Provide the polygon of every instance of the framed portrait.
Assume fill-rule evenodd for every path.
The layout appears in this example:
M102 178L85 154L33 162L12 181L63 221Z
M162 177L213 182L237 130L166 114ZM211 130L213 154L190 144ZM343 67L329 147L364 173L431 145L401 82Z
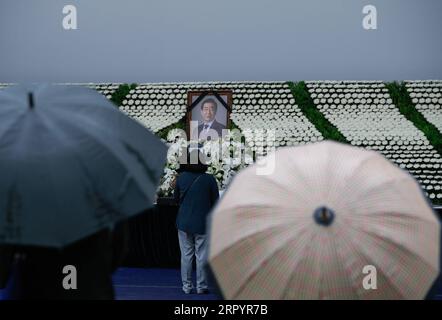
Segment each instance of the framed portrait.
M214 90L205 90L201 91L189 91L187 96L188 100L187 121L187 134L190 140L211 140L222 137L223 129L228 129L230 124L230 115L232 103L232 92L228 90L212 91Z

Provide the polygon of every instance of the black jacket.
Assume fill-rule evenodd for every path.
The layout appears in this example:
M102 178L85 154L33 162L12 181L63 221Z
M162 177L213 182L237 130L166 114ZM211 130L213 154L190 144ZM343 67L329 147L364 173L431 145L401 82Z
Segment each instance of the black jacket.
M114 293L111 275L121 263L127 250L128 236L126 223L121 223L112 232L106 229L66 247L62 250L47 248L25 246L19 247L11 247L3 246L3 261L9 256L11 260L7 286L5 292L6 299L85 299L89 300L98 299L114 300ZM63 268L67 265L74 265L77 271L77 290L64 290L62 283L67 274L63 274Z
M174 193L175 198L180 207L179 208L176 223L178 229L193 234L206 234L206 219L208 214L220 196L216 180L213 176L208 173L184 171L178 176Z
M210 128L210 129L215 131L218 135L218 138L221 138L222 136L222 130L227 128L226 127L226 126L220 123L215 120L214 120ZM198 126L198 134L201 134L202 129L203 131L204 125L202 124ZM210 132L209 135L210 137ZM214 138L213 136L212 138Z

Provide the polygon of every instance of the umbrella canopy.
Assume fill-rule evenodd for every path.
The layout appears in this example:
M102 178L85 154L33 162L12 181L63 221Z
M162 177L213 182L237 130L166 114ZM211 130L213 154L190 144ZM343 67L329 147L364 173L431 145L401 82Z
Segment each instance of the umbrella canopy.
M78 86L44 85L13 86L0 92L0 243L61 247L80 239L104 228L111 227L118 221L140 212L152 205L161 174L165 163L167 148L159 139L141 125L120 112L117 107L96 91Z
M388 161L381 155L375 152L327 141L310 145L278 149L274 155L275 169L270 175L257 175L257 164L245 169L236 176L210 217L209 264L225 298L230 299L420 299L424 297L439 273L440 235L440 225L418 184L409 174Z

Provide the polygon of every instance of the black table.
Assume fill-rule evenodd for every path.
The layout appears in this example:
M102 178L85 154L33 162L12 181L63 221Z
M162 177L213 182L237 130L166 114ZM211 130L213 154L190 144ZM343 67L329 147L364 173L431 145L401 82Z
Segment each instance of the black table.
M132 267L165 268L180 268L180 254L177 231L175 223L178 207L173 205L164 204L162 205L156 205L151 209L146 211L141 214L136 216L129 221L129 251L123 266Z

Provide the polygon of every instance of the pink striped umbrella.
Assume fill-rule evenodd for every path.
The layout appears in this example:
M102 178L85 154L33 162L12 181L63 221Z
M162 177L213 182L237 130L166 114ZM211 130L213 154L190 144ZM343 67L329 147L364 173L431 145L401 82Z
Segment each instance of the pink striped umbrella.
M439 273L440 227L438 220L418 184L410 175L375 152L327 141L305 146L281 148L274 155L274 171L267 175L257 175L257 163L245 169L236 176L211 215L210 230L209 263L225 299L423 299Z

